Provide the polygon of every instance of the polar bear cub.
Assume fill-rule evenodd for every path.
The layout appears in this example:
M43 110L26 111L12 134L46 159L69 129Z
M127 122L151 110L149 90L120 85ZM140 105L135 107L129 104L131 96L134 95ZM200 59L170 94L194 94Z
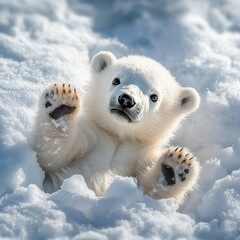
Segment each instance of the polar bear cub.
M128 56L117 59L111 52L103 51L95 55L91 63L91 79L86 89L80 94L69 84L64 83L51 85L45 90L40 100L39 109L32 140L32 148L36 151L39 164L45 172L44 188L48 193L59 189L64 179L76 174L81 174L90 188L95 191L96 195L102 195L112 181L115 175L136 177L139 187L143 192L157 199L162 198L174 197L181 201L187 192L195 187L199 172L199 164L193 155L186 148L167 146L170 140L182 119L198 108L200 101L198 93L192 88L185 88L180 86L172 75L159 63L144 56Z

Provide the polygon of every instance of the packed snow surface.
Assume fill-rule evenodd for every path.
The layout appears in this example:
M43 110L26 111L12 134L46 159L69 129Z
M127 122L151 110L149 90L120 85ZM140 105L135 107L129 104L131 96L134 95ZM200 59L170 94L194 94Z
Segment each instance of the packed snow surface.
M0 238L15 239L124 239L240 239L240 13L240 2L236 0L220 0L204 1L184 0L120 1L54 0L50 1L14 0L0 0L0 163ZM186 119L177 133L172 144L189 147L197 155L202 167L198 188L190 194L183 205L179 206L174 199L164 199L157 201L143 195L132 178L116 178L104 196L99 198L87 187L82 177L76 175L66 180L59 191L49 195L42 191L43 172L37 162L35 154L29 147L28 140L33 125L38 99L43 89L52 82L66 82L78 87L89 79L89 62L92 56L100 50L109 50L118 56L134 53L148 56L159 61L171 71L182 85L196 88L202 99L200 109Z

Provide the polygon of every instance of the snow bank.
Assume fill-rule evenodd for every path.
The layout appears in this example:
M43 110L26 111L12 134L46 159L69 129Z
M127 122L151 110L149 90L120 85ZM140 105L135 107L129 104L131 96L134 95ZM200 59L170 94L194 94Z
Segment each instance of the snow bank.
M0 237L16 239L44 239L48 238L77 239L240 239L240 118L240 2L233 0L209 1L166 1L162 0L140 1L90 1L83 0L35 1L25 0L17 1L1 0L0 5L0 165ZM42 182L44 175L36 160L35 154L29 147L27 140L33 124L38 97L47 84L54 82L68 82L78 87L89 79L89 59L98 51L103 49L112 51L118 56L130 53L144 54L158 60L170 69L182 85L195 87L202 96L201 108L184 121L172 144L187 146L195 152L203 166L199 186L187 199L183 206L178 206L173 199L165 199L157 201L143 195L132 178L117 178L102 198L97 198L93 192L87 188L82 176L74 176L65 181L60 191L49 195L42 191Z

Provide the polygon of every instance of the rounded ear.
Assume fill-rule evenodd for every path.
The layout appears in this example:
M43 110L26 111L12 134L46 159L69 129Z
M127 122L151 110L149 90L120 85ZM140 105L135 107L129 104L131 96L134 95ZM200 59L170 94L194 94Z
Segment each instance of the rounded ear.
M113 53L106 51L102 51L98 53L93 57L93 58L91 62L92 69L96 72L98 72L98 73L102 71L107 67L108 67L113 64L116 59L115 55Z
M181 93L179 97L180 112L186 113L190 113L198 109L200 102L200 97L198 93L195 89L191 88L183 88Z

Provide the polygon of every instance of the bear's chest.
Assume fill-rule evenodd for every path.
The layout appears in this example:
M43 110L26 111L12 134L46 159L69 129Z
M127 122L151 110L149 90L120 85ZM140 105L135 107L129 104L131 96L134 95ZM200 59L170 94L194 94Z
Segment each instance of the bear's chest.
M87 168L94 172L99 173L108 171L112 171L116 172L121 175L127 176L131 175L132 166L137 158L137 154L140 152L134 144L126 142L124 143L120 143L110 138L105 137L98 141L95 148L80 159L79 160L79 165L80 169L85 169Z

